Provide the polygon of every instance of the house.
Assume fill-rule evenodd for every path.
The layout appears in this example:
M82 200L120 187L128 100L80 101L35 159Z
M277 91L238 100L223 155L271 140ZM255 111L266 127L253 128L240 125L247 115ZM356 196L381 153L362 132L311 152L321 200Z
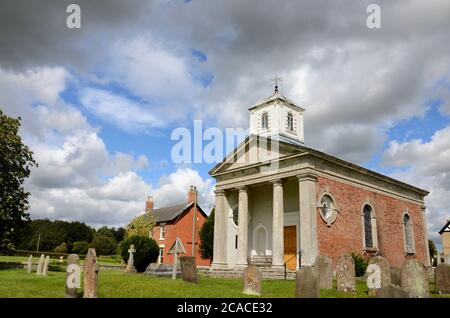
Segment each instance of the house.
M199 232L207 218L207 216L201 207L197 203L197 189L191 186L185 203L157 209L153 209L153 197L148 197L146 204L146 211L150 211L156 220L156 224L153 228L152 237L158 244L160 248L160 254L158 258L158 263L173 264L174 259L174 255L168 253L178 236L180 239L187 253L179 256L190 256L195 255L196 263L199 266L210 266L210 261L201 258L199 251L200 237ZM192 251L192 239L195 231L195 237L194 241L195 251ZM194 216L196 217L195 223Z
M439 232L439 233L441 236L443 252L443 255L446 260L448 263L447 258L450 262L450 219L448 219L443 227Z

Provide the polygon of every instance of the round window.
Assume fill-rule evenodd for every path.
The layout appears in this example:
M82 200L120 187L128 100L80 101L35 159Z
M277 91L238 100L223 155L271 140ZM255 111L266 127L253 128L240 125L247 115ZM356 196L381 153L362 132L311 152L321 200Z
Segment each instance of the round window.
M335 221L336 217L336 210L335 203L333 199L330 195L326 194L324 195L323 195L321 199L319 208L321 217L327 224L329 227Z

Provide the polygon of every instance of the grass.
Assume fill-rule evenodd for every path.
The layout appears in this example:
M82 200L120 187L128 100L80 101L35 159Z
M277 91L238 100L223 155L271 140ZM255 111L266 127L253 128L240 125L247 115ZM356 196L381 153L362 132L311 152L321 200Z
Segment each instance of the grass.
M124 265L124 263L121 258L114 258L110 256L99 256L97 259L100 264L109 265ZM28 261L28 257L26 256L10 256L0 255L0 262L19 262L19 263ZM33 263L38 263L41 253L36 253L36 255L33 255ZM59 264L60 259L58 258L50 258L51 263L55 264ZM80 262L83 263L83 260Z

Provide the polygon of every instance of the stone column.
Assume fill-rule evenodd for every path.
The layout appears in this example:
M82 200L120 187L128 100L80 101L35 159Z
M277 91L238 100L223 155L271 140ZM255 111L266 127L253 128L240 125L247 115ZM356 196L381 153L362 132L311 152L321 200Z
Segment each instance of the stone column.
M280 179L272 182L273 184L273 213L272 236L272 267L274 268L283 269L284 261L284 215L283 192L283 187Z
M424 205L421 206L421 211L423 219L423 227L424 239L426 256L425 261L426 259L426 267L430 267L432 265L431 262L430 258L428 241L427 228L427 227L426 206Z
M303 250L301 261L301 266L313 266L318 252L317 229L317 201L316 192L317 176L311 173L306 173L297 176L299 183L299 197L300 219L300 226L299 231L300 235L300 249Z
M238 217L238 253L237 268L245 268L248 264L247 260L248 250L248 196L246 187L238 187L239 194Z
M226 251L227 241L227 203L227 199L224 190L215 190L215 201L216 203L215 208L214 231L213 261L211 265L211 269L226 269L227 267Z

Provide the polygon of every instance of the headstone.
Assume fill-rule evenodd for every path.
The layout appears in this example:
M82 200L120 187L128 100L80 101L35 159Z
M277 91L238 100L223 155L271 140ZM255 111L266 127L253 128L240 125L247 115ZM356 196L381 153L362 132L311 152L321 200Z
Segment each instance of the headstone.
M172 254L174 255L174 261L172 267L172 279L176 279L177 274L178 270L179 264L178 258L179 254L183 254L187 252L183 245L181 240L178 236L175 241L171 247L170 248L168 252L169 255Z
M441 263L436 267L435 272L436 292L440 294L442 293L446 294L450 294L450 264Z
M308 266L304 266L304 267L297 271L296 278L296 298L320 298L320 293L317 272L312 267Z
M30 255L28 259L27 266L27 271L28 273L32 273L32 255Z
M244 269L243 274L243 284L244 286L243 293L249 295L261 295L261 287L262 275L255 265L249 265L248 267Z
M131 244L129 250L128 249L129 255L128 261L127 263L126 272L136 272L136 270L134 266L134 257L133 255L136 251L133 244Z
M450 254L448 254L444 256L444 263L449 264L450 264Z
M65 298L77 298L77 288L80 288L81 276L81 268L79 265L79 256L76 254L70 254L67 259L67 266L66 270L67 274L66 279Z
M184 256L180 257L180 263L181 267L182 279L187 282L196 283L198 283L198 278L196 270L195 258L191 256Z
M388 287L391 283L391 279L390 266L387 260L380 256L375 257L371 258L368 264L366 271L367 278L366 279L367 286L369 291L369 295L374 296L376 292L376 290L381 288Z
M405 262L402 267L401 276L401 287L409 293L409 298L424 298L429 297L429 283L428 272L425 266L421 263L415 260L411 260Z
M45 258L44 265L43 263L42 275L44 276L48 276L48 272L50 256L47 255Z
M408 292L401 288L397 286L395 286L391 284L391 285L376 290L376 297L379 298L407 298L409 297Z
M38 264L36 274L38 275L42 275L42 274L44 263L45 258L44 254L41 254Z
M345 292L355 292L356 290L355 268L355 264L353 258L347 254L343 254L337 259L336 270L337 290Z
M390 266L391 278L391 284L395 285L400 287L401 285L401 268L396 267L394 266Z
M332 289L333 283L333 275L332 262L330 258L326 256L322 255L318 255L320 256L317 256L314 264L314 269L318 275L318 279L319 289Z
M97 298L98 282L98 269L99 271L97 260L96 253L94 248L89 248L84 263L84 293L83 298Z

